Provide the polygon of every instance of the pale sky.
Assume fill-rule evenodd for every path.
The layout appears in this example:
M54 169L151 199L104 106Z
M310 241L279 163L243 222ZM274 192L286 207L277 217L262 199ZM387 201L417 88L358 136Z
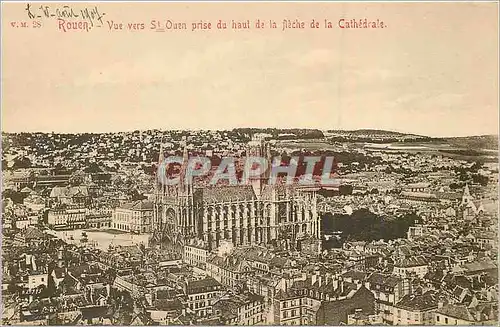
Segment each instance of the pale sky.
M460 136L498 133L498 19L496 3L172 3L114 3L98 4L100 11L106 13L103 27L89 32L71 31L65 33L58 30L56 20L43 20L43 28L13 28L10 23L27 19L24 4L2 3L2 130L9 132L33 131L56 132L114 132L141 129L231 129L237 127L259 127L345 129L371 128L392 130L432 136ZM170 31L162 33L149 31L151 19L180 22L211 21L251 20L252 30ZM387 28L372 30L339 29L336 24L340 18L364 18L383 21ZM321 23L321 29L280 30L284 18L304 20L307 26L313 18ZM106 20L126 23L145 22L145 31L109 31ZM256 19L277 21L278 29L256 30L253 26ZM322 24L326 18L333 23L334 29L325 29ZM73 3L73 7L80 9L93 4Z

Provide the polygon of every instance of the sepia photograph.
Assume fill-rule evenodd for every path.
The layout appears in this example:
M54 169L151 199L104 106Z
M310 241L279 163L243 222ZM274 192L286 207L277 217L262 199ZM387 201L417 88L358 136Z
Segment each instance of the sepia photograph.
M1 324L16 326L125 326L247 325L274 326L498 325L498 229L499 59L498 2L31 2L2 1L1 154Z

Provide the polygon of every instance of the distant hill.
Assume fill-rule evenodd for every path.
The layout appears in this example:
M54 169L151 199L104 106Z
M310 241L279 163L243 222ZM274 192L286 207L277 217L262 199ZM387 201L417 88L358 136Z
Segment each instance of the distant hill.
M243 139L251 137L252 134L260 133L269 134L272 138L285 140L300 139L320 139L325 137L322 131L318 129L307 129L291 128L287 129L277 128L236 128L231 131L237 134Z
M327 131L330 133L337 134L348 134L352 136L356 136L361 137L369 135L375 136L398 137L407 136L405 137L410 137L427 138L427 136L392 131L373 129L358 129L356 130L331 130Z
M355 142L382 143L405 142L413 143L416 142L427 142L433 139L431 137L413 134L409 134L393 131L373 129L360 129L358 130L352 130L348 131L344 130L330 130L326 132L331 140L335 142Z
M482 149L491 150L498 150L498 135L492 135L469 136L461 137L452 137L438 138L414 134L410 134L393 131L370 129L360 129L358 130L329 130L327 133L358 138L367 138L371 137L378 138L414 138L419 140L417 141L437 141L447 143L455 147L478 150Z
M479 136L455 137L445 138L441 140L445 141L451 145L464 148L478 150L483 149L494 150L498 150L498 135L483 135Z
M349 135L355 137L377 136L378 137L396 137L396 138L400 137L421 138L430 138L429 136L414 134L397 132L393 131L388 131L380 129L357 129L355 130L329 130L328 133L343 135Z

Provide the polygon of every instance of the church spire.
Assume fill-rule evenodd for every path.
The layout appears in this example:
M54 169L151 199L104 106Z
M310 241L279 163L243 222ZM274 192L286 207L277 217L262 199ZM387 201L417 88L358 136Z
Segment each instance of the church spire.
M470 197L470 190L467 182L464 189L464 197Z
M165 184L163 179L166 178L167 173L166 169L167 168L162 166L165 159L164 146L164 139L162 138L160 142L160 146L158 158L157 177L157 185L161 186L160 190L162 194L164 194L168 191L167 186Z
M164 153L163 142L163 138L161 142L160 141L160 146L158 158L158 165L159 165L163 162L164 158Z
M464 189L464 193L463 193L461 205L466 205L473 201L473 197L471 196L469 186L467 182Z
M270 178L273 165L273 160L271 152L271 147L269 142L265 142L266 152L266 160L268 161L267 168L266 170L264 179L265 179L264 183L268 183Z
M187 142L185 138L183 141L183 164L187 165L188 159L188 157Z
M184 137L181 143L183 147L183 158L182 165L180 169L180 190L184 192L185 182L188 166L188 158L187 141L185 137Z

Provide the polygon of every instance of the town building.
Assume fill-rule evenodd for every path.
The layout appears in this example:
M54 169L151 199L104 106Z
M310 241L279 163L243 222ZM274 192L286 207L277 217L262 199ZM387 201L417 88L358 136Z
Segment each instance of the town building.
M207 246L203 241L194 239L187 243L184 247L184 253L183 258L184 262L194 267L197 267L204 270L206 269L207 261L209 254Z
M89 203L90 199L87 187L85 186L55 186L51 191L49 198L59 204L76 205L83 206Z
M435 291L426 291L428 292L417 294L419 293L405 295L394 307L394 325L434 325L434 313L438 307L438 300Z
M417 276L423 278L428 271L429 265L426 259L422 256L413 256L415 257L410 257L399 260L394 264L394 268L393 273L397 276L404 278L413 276Z
M380 314L384 322L391 324L393 323L393 307L407 293L404 286L404 282L402 279L392 275L375 272L366 279L365 285L373 294L375 298L375 312Z
M113 210L109 208L103 208L99 209L91 209L87 210L86 215L86 226L90 228L110 228L112 223Z
M188 281L184 286L184 290L187 300L186 302L188 307L196 316L205 317L212 313L212 306L216 299L222 295L223 291L222 285L214 279L210 277L204 279L192 281Z
M48 211L48 224L51 228L56 229L81 229L85 227L86 223L86 209L82 207L72 205L60 204L53 208Z
M264 312L264 307L265 305L263 297L252 293L245 293L243 294L231 294L222 297L214 302L213 309L214 315L219 317L220 324L225 325L257 325L261 324L265 321Z
M462 326L471 325L496 325L498 322L498 304L495 300L494 304L493 302L478 304L476 306L472 306L464 304L453 304L449 303L444 305L440 304L438 309L436 310L435 315L434 325L458 325Z
M137 201L125 204L120 207L115 208L112 219L111 227L114 229L128 232L143 233L149 233L150 231L153 214L153 204L148 201Z

